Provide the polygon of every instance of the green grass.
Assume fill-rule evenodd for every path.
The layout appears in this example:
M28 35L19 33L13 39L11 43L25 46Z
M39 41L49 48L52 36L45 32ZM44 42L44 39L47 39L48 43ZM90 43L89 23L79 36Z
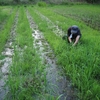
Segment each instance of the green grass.
M11 67L10 68L10 75L9 73L7 84L10 90L9 93L6 98L8 100L34 100L37 98L34 98L37 93L40 97L42 97L42 93L41 92L44 87L46 83L46 74L44 71L45 66L41 60L34 47L33 46L32 30L30 28L25 9L29 9L28 10L34 21L38 26L39 30L44 34L46 40L50 45L56 56L57 60L57 64L61 66L65 72L66 76L70 78L74 87L78 88L78 97L82 100L99 100L100 98L100 52L100 47L99 49L100 43L100 36L99 31L95 30L96 29L91 28L81 21L81 22L74 19L76 15L80 18L82 13L87 15L85 16L98 16L99 10L99 6L95 6L89 5L90 6L84 5L75 5L73 6L64 6L40 7L35 7L27 6L27 8L23 7L24 6L18 8L19 14L18 23L16 31L16 35L14 43L14 54ZM51 28L48 26L52 26L52 22L55 26L56 25L66 33L68 28L72 25L74 24L78 25L81 30L82 36L81 40L80 41L77 46L73 47L65 41L60 36L55 34L53 30L56 30L55 27L51 27ZM14 7L14 11L7 22L5 26L5 29L0 32L0 52L2 51L6 42L9 37L10 30L13 24L13 23L17 9L15 8ZM43 94L44 98L52 100L58 100L60 96L57 98L52 97L48 94ZM52 21L48 24L46 18L42 19L41 15L37 13L38 12L45 16L49 19ZM72 17L69 17L69 13L70 11ZM88 11L93 11L93 13L88 13ZM56 12L51 11L52 8ZM68 9L69 12L68 12L64 9ZM91 17L94 19L91 19L95 21L94 17ZM4 58L1 55L0 58ZM80 6L81 6L81 13L80 10ZM98 19L99 19L99 17L95 17ZM95 25L97 28L98 26ZM78 14L76 13L79 12Z
M8 38L9 38L11 29L15 16L16 12L16 8L14 8L14 12L12 14L8 19L5 25L4 24L4 29L0 31L0 55L2 51L4 49L5 43L6 43ZM6 9L6 8L5 7L5 9ZM5 19L5 18L4 17L4 19ZM3 20L3 19L2 18L2 20Z
M58 24L59 28L63 29L63 31L66 31L68 27L74 24L77 24L80 28L82 33L82 37L79 44L75 47L73 47L61 39L62 37L57 36L53 33L52 29L48 28L48 24L47 24L46 20L41 19L40 15L36 15L37 13L34 14L34 9L32 12L32 8L30 8L30 12L33 14L34 18L35 21L38 25L40 30L44 33L45 37L50 44L56 55L58 60L58 64L61 65L66 73L71 79L73 83L73 86L77 87L79 91L79 95L78 95L81 100L100 100L97 98L100 98L100 86L99 84L100 80L99 80L93 77L95 76L96 77L100 76L97 70L99 69L99 61L100 57L98 54L100 50L98 46L100 43L99 39L100 39L99 31L94 30L83 23L82 22L78 22L72 19L67 17L67 18L57 14L56 14L48 9L50 8L34 8L36 9L35 13L37 11L41 13L51 20L56 25L58 20L59 22ZM52 38L52 42L51 40Z
M0 23L1 25L4 21L5 20L9 17L12 9L12 7L8 6L9 7L1 6L0 7Z
M85 24L89 25L89 26L98 30L100 30L100 26L99 28L100 24L100 9L99 11L100 7L99 5L91 5L87 4L89 5L71 5L67 6L69 5L65 6L59 6L51 7L52 10L57 13L63 16L73 18L74 20L81 21L85 22Z
M42 94L41 93L43 87L42 86L44 83L45 78L43 70L45 66L41 61L38 54L37 55L35 48L34 50L33 43L32 32L29 25L28 20L25 11L26 10L22 7L20 7L19 10L19 15L17 28L16 33L16 40L14 44L15 44L14 53L12 64L10 68L10 73L8 77L7 84L9 88L9 92L6 97L7 100L16 100L33 100L33 97L38 94Z

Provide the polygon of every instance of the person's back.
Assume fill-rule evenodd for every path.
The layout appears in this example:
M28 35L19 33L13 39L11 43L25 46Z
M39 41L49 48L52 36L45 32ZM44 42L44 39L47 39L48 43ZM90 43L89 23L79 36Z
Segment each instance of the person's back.
M74 42L73 45L74 46L77 44L81 36L81 33L79 28L77 27L79 26L74 25L72 26L69 28L68 27L67 33L67 37L68 43L70 43ZM63 38L64 38L64 37L63 36Z

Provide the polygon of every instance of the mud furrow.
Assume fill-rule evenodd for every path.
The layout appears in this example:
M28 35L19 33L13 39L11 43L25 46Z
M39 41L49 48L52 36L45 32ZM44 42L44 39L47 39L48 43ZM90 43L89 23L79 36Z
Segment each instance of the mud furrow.
M4 56L6 57L2 60L0 60L0 65L2 65L0 71L1 75L0 73L0 100L4 100L5 95L9 92L7 91L9 91L7 86L5 86L6 84L7 79L9 72L9 68L12 62L12 57L14 52L12 51L14 51L13 42L15 38L17 24L18 22L18 13L17 11L13 25L11 29L10 37L5 45L5 48L3 52L2 51L2 56Z
M61 37L64 35L64 31L61 29L60 29L58 25L56 25L48 18L36 10L35 13L36 13L40 16L42 20L46 20L48 27L48 28L53 29L53 32L57 35ZM59 23L59 21L56 21L56 23Z
M32 35L34 39L34 40L33 44L36 49L38 49L37 52L40 53L41 58L46 62L44 62L47 66L47 68L45 70L47 74L46 75L46 79L47 83L45 87L45 91L46 91L44 94L44 99L40 99L42 100L46 100L45 95L45 94L49 94L47 95L52 96L56 98L59 96L60 96L60 99L58 100L76 100L75 95L75 93L72 88L71 83L69 80L66 80L66 76L64 75L62 70L59 68L58 67L60 66L56 65L56 59L54 54L52 50L49 45L45 39L43 35L39 30L38 27L33 20L33 19L27 10L26 14L30 24L30 28L32 29Z

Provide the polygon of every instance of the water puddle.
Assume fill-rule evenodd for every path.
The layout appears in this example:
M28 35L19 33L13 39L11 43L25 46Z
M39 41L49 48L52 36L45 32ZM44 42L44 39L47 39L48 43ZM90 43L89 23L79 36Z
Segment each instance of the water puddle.
M8 87L4 85L6 85L7 77L9 74L9 68L12 62L13 51L14 51L13 43L16 31L16 28L18 20L18 13L17 13L13 24L14 24L11 29L11 33L10 37L7 42L5 46L5 48L3 52L2 51L2 56L6 57L2 60L0 60L0 65L2 65L0 69L0 100L4 100L5 95L8 93Z
M34 44L34 46L37 50L37 51L40 55L46 65L47 66L45 70L47 74L46 75L46 79L47 83L45 88L45 92L43 97L45 98L41 99L38 100L47 100L45 96L45 95L52 96L56 98L59 97L59 100L77 100L76 98L76 94L74 93L76 93L73 89L70 81L66 79L66 75L65 77L64 73L60 67L60 65L59 67L56 63L56 59L54 54L52 50L47 42L44 37L42 33L38 30L38 26L34 23L33 19L27 10L26 14L30 24L30 28L32 29L32 35L34 39L33 46Z

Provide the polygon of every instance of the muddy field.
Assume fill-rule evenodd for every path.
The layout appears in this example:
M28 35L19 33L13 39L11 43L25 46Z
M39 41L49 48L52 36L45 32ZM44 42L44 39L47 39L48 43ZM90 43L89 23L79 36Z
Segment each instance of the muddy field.
M100 96L99 75L98 69L99 71L99 47L98 49L100 35L99 35L97 30L91 28L85 24L77 21L72 18L63 16L64 15L52 11L50 7L44 8L29 6L19 6L17 7L11 8L12 13L10 13L9 20L3 22L1 26L2 26L0 34L4 34L4 36L1 35L4 42L4 44L0 44L4 47L1 51L0 60L0 100L56 100L99 100ZM83 33L81 41L76 47L73 47L66 42L66 41L61 38L66 34L66 30L69 26L74 24L77 24L81 29L82 33ZM86 36L86 33L91 31L91 33ZM87 32L84 32L86 28ZM6 27L9 25L11 27ZM94 47L91 46L94 45Z

